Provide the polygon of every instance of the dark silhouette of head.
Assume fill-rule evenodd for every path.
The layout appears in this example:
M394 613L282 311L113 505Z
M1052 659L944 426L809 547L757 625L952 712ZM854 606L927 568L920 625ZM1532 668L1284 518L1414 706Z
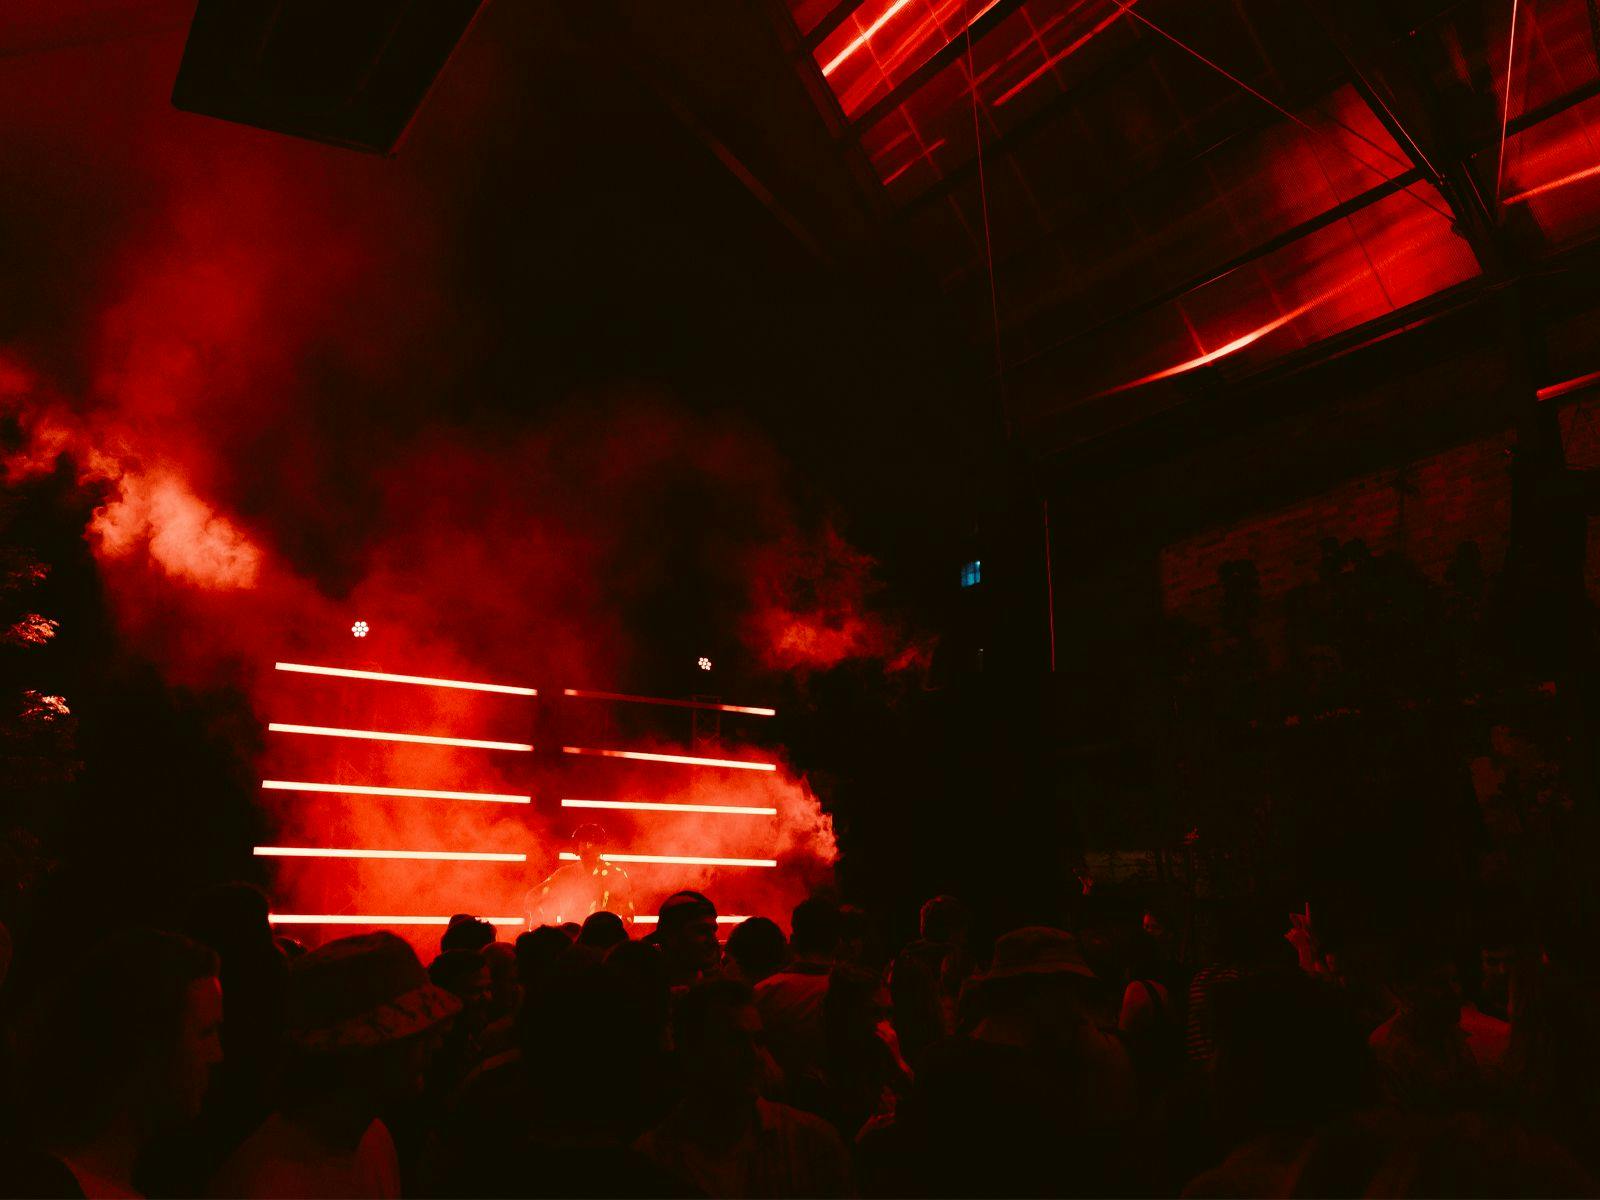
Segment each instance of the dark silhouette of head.
M671 974L678 979L692 977L715 967L721 955L716 935L716 910L710 901L699 892L683 891L666 898L659 910L655 940L666 957Z
M629 940L628 932L621 918L610 911L599 911L592 914L585 920L577 940L577 945L605 952L621 942Z
M791 949L796 956L822 960L832 960L839 943L842 925L838 905L822 897L811 897L796 906L791 915Z
M451 917L449 925L441 939L441 951L462 950L479 950L496 941L496 931L493 925L469 914L459 913Z
M599 866L607 834L604 827L596 823L586 822L575 829L570 837L576 854L583 865L591 869Z
M734 928L726 943L726 955L734 963L745 982L754 984L780 970L787 956L787 944L780 927L768 918L758 916L747 919Z
M957 944L965 941L971 922L971 915L965 904L953 896L939 895L924 903L919 913L921 937L934 942Z
M47 991L27 1046L27 1112L47 1144L67 1146L93 1140L120 1116L145 1137L181 1127L199 1116L213 1066L221 1061L222 996L217 956L208 948L176 934L133 928L111 936L82 955L67 974Z

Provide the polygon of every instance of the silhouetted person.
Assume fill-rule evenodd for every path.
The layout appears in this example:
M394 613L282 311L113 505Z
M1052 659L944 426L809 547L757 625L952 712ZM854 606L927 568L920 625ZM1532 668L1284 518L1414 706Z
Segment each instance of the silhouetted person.
M391 933L376 933L332 941L293 962L289 977L286 1043L292 1057L280 1105L228 1160L212 1184L213 1195L249 1197L392 1197L400 1194L399 1159L388 1128L378 1115L393 1105L416 1101L445 1025L461 1010L461 1001L432 983L409 945Z
M748 985L725 978L698 984L680 999L674 1017L675 1042L684 1084L684 1100L657 1126L638 1140L636 1147L663 1168L687 1181L708 1197L830 1197L850 1195L849 1157L833 1127L818 1117L760 1097L758 1091L763 1069L759 1044L760 1018Z
M576 942L578 946L587 948L602 955L616 945L629 940L629 932L622 919L615 913L608 911L600 911L592 914L585 920Z
M440 944L441 951L458 950L481 950L496 941L496 930L492 924L469 914L459 913L452 916Z
M786 966L755 985L754 993L772 1054L786 1074L797 1077L818 1071L823 1053L822 1008L838 945L841 926L838 907L826 899L814 896L798 904L792 912L790 945L791 957Z
M849 1143L870 1119L889 1116L912 1081L882 1033L889 1007L888 989L877 973L842 964L831 972L822 1008L823 1051L817 1071L803 1078L789 1080L791 1100L798 1106L827 1118Z
M682 891L669 896L660 906L656 928L648 940L660 949L665 960L669 985L676 990L687 987L716 969L721 957L721 949L717 940L717 916L715 906L698 892Z
M889 972L893 1024L901 1052L914 1067L927 1048L953 1031L956 1005L962 983L972 970L965 948L971 921L969 909L953 896L938 896L924 903L919 915L920 937L907 945L894 959Z
M748 918L737 925L729 936L725 948L725 959L731 967L731 973L752 986L767 978L782 968L788 957L788 945L780 927L769 918L757 916Z
M630 924L635 914L631 883L625 870L618 864L605 861L601 856L606 836L605 830L597 824L587 822L575 829L570 838L578 861L565 863L527 893L524 902L525 921L529 930L543 923L560 926L570 923L576 925L595 912L611 911Z
M178 935L150 930L128 930L92 947L43 997L38 1016L23 1040L22 1112L40 1154L20 1154L0 1165L0 1186L9 1195L107 1197L137 1196L136 1173L141 1154L156 1137L184 1129L200 1115L213 1067L222 1060L223 999L216 956L209 949Z
M947 1039L927 1051L912 1088L900 1106L892 1136L873 1171L888 1193L948 1196L1104 1195L1141 1189L1141 1159L1129 1154L1126 1140L1138 1105L1133 1067L1115 1032L1099 1028L1093 1017L1099 986L1073 935L1051 928L1030 926L997 939L991 970L972 979L964 1006L975 1015L971 1033Z

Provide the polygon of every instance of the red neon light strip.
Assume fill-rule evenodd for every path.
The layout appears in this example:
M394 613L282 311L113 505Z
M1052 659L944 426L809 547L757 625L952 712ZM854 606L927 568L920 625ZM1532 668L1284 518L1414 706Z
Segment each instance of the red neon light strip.
M1525 202L1538 196L1596 176L1600 174L1600 165L1597 165L1533 187L1503 198L1502 204L1507 205Z
M526 795L449 791L443 790L271 780L264 780L260 786L265 790L277 790L301 792L476 801L507 803L530 804L533 797Z
M271 913L268 921L275 925L342 925L377 926L406 925L447 926L452 918L446 916L279 913ZM498 926L521 926L526 922L521 917L490 917L477 918Z
M620 853L602 853L599 857L603 860L609 862L752 867L777 867L776 859L750 859L694 856L640 855ZM578 854L563 851L558 855L561 861L579 861Z
M356 859L388 859L505 862L527 862L527 855L520 853L389 850L352 848L346 849L311 847L254 846L254 856Z
M680 812L718 813L748 815L777 815L776 807L741 806L692 803L668 803L606 800L562 799L561 803L563 807L577 808Z
M824 77L830 76L837 68L870 40L881 28L910 3L910 0L895 0L888 9L874 21L827 64L821 68Z
M283 671L386 682L392 682L525 696L537 696L537 689L518 686L464 681L362 670L281 662L275 662L275 669Z
M719 915L716 919L716 923L720 925L729 925L741 923L750 918L742 915ZM636 916L632 919L634 924L645 925L654 925L659 923L659 917L654 915L646 915L644 916Z
M738 760L729 760L647 752L612 750L563 746L563 752L568 754L619 758L644 761L762 771L776 771L776 764Z
M1089 31L1064 48L995 99L992 105L996 107L1005 104L1065 59L1076 53L1079 49L1117 21L1127 10L1118 8Z
M1542 402L1556 399L1600 382L1600 370L1538 389L1536 393L1536 399Z
M275 732L420 744L529 752L534 749L532 744L439 736L278 723L268 724L268 731Z
M713 702L661 698L578 689L565 688L563 694L570 697L640 703L770 717L777 715L774 708L722 704Z

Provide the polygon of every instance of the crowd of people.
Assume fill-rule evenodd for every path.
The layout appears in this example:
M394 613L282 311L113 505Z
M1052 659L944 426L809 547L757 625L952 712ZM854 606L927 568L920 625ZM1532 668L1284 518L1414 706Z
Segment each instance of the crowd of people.
M1151 911L1003 932L981 947L967 906L944 895L921 907L919 937L887 954L868 915L818 895L799 904L785 929L760 916L720 933L714 904L694 891L668 897L648 927L605 912L501 941L491 923L457 915L426 967L408 942L386 931L336 939L309 950L272 930L264 893L237 883L198 896L182 933L139 928L112 933L12 1011L5 1056L9 1100L0 1174L3 1195L324 1197L461 1196L1391 1196L1595 1194L1600 1054L1583 943L1555 937L1483 946L1470 974L1436 944L1396 935L1385 948L1327 944L1305 911L1278 922L1256 905L1216 905L1198 962L1169 914Z

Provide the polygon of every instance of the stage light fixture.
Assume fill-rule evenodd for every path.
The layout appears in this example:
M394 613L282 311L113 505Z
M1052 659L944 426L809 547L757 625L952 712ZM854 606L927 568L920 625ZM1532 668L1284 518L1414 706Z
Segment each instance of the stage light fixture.
M732 705L714 702L643 696L581 689L565 688L563 694L570 697L647 704L767 717L776 716L776 709L768 707Z
M776 771L776 764L741 760L730 760L659 753L588 748L564 746L562 751L567 754L618 758L642 761L760 771Z
M348 914L270 913L269 922L274 925L430 926L448 926L452 918L448 916ZM488 916L477 918L497 926L522 926L525 918Z
M708 657L704 656L700 656L697 661L698 666L701 671L710 672L713 668L713 661Z
M720 925L732 925L741 923L749 919L746 915L719 915L716 919L716 923ZM659 917L655 915L638 915L633 918L633 923L639 925L655 925L659 923Z
M431 789L276 780L264 780L261 785L263 790L272 790L384 797L398 797L531 804L533 798L529 795L455 791Z
M269 857L332 858L341 859L391 859L488 862L527 862L527 855L522 853L393 850L375 849L271 846L254 846L254 856Z
M607 852L599 856L603 861L640 864L668 864L772 868L777 866L777 861L773 859L733 858L701 856L656 855L616 853ZM580 861L576 853L563 851L558 855L561 861Z
M359 639L367 637L370 631L370 624L364 620L357 620L352 624L351 631L353 636Z
M577 808L701 813L774 816L778 813L776 807L770 807L684 803L578 799L565 799L561 801L562 807Z
M531 752L534 748L531 744L477 739L457 738L438 735L425 735L394 732L361 730L273 722L268 725L268 731L285 733L468 748Z
M372 671L284 662L275 662L275 669L282 671L354 679L401 683L532 697L538 694L536 689L518 686L475 682Z

